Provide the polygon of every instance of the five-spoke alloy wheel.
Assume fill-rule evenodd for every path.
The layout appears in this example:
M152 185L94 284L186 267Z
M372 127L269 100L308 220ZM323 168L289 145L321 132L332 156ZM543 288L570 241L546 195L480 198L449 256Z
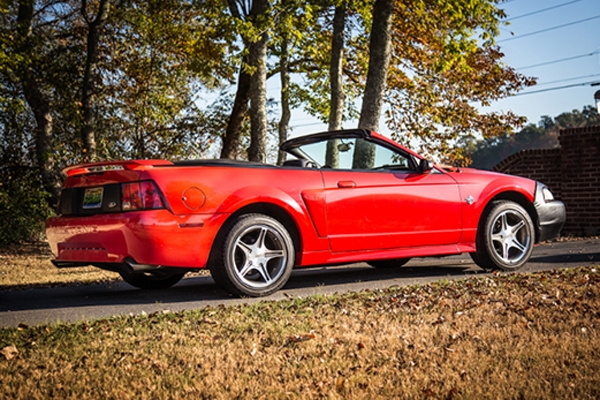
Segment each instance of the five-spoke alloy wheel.
M217 255L209 265L213 278L222 288L235 295L256 297L270 294L280 289L288 280L295 261L295 250L290 234L280 222L268 216L260 214L247 214L239 217L231 223L222 243L217 243Z
M471 254L472 258L481 268L488 269L517 270L529 260L532 252L535 240L535 234L533 222L525 209L517 203L510 201L494 201L484 212L479 226L477 240L477 251Z

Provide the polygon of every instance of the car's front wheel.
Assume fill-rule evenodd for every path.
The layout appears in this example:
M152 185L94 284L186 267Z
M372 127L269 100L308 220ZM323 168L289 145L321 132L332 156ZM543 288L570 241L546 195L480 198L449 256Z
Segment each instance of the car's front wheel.
M289 278L295 262L295 251L291 236L284 226L276 220L268 216L260 214L247 214L239 217L226 226L225 235L216 243L215 256L208 265L214 280L225 290L235 295L255 297L268 295L282 288Z
M483 213L477 233L477 251L471 254L472 259L481 267L485 269L517 270L523 266L529 259L532 253L535 240L534 226L530 216L522 206L512 201L500 200L490 204Z
M166 289L178 283L184 276L186 272L180 273L176 273L157 270L150 272L132 272L124 270L119 272L124 281L135 287L142 289Z

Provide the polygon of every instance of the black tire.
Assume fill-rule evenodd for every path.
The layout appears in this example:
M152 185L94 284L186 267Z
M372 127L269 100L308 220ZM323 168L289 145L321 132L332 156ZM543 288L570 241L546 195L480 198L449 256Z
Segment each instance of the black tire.
M177 273L158 270L150 272L131 272L123 270L119 272L124 281L135 287L142 289L166 289L178 283L184 276L187 272Z
M217 240L209 266L213 279L224 290L234 295L239 296L257 297L271 294L283 287L288 280L295 263L295 249L290 234L280 222L268 216L260 214L245 214L233 220L224 227L224 231Z
M482 214L477 233L477 251L470 254L473 261L482 268L487 270L498 269L508 271L513 271L522 267L531 257L535 241L535 234L534 225L527 211L520 205L512 201L501 200L491 203Z
M384 269L397 268L402 266L406 264L410 259L411 258L397 258L399 259L378 260L368 261L367 264L375 268L380 269Z

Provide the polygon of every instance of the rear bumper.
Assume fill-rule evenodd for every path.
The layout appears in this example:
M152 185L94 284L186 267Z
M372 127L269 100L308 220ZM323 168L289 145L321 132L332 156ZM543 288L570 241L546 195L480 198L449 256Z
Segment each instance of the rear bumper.
M137 265L194 268L202 268L206 265L215 236L229 214L206 214L187 216L175 216L166 209L115 214L101 214L89 216L69 217L60 216L48 219L46 223L46 232L53 253L55 257L54 264L61 267L85 265L122 264L126 262Z
M564 204L560 201L557 200L545 201L543 196L542 189L543 185L538 182L537 187L534 205L538 218L538 241L541 242L553 239L559 236L559 234L566 220L566 212Z

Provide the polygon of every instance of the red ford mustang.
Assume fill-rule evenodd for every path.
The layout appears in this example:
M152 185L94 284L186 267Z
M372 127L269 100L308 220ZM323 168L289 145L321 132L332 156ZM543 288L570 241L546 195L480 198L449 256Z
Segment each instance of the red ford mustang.
M314 134L289 140L280 147L292 157L281 166L226 160L208 160L177 162L154 160L92 163L68 168L57 216L47 220L47 235L58 267L90 265L119 272L125 281L139 288L165 288L177 283L189 269L209 268L214 280L225 290L236 295L249 296L269 295L284 286L294 267L348 263L364 261L375 267L401 266L412 257L449 255L469 252L476 263L484 269L516 270L529 260L535 242L556 238L565 220L564 204L554 199L549 189L541 183L524 178L470 169L445 170L381 135L364 129Z

